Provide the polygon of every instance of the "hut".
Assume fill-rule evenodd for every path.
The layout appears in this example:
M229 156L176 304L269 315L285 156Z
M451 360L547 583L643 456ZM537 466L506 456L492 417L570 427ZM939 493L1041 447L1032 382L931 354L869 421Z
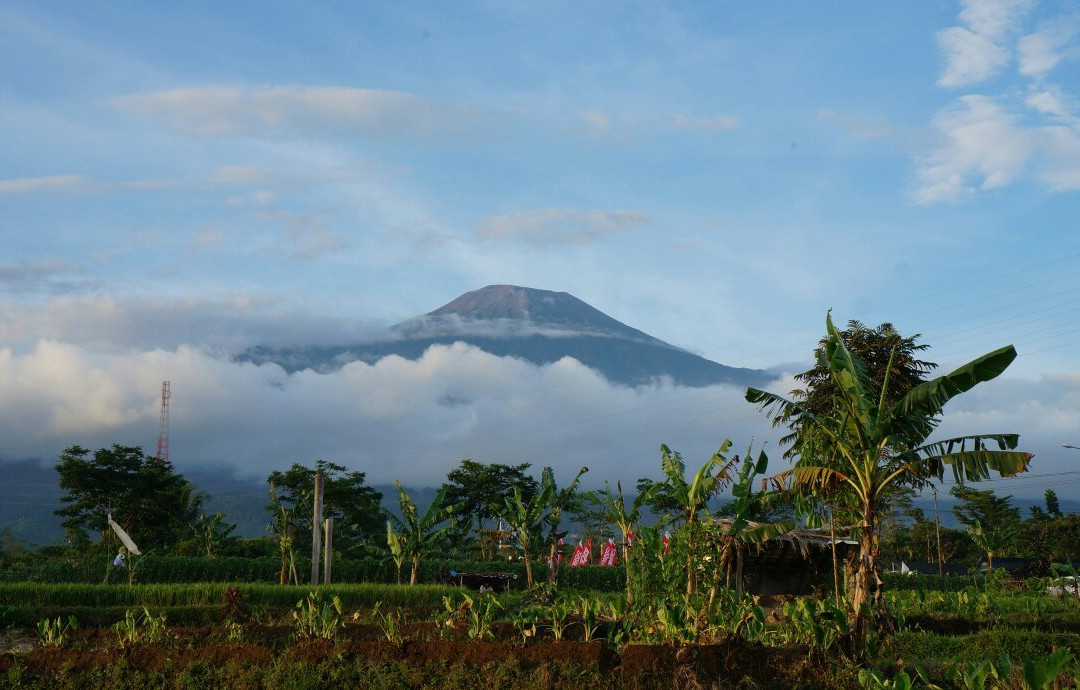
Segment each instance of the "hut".
M833 577L833 547L835 546L837 565L842 578L847 563L853 560L858 550L858 542L839 538L834 541L826 530L794 529L782 535L754 544L727 538L727 546L734 546L733 553L729 554L722 551L718 555L732 566L736 587L747 593L758 596L783 594L802 595L810 594L824 586L831 588ZM732 520L720 519L708 525L720 533L725 533L731 528ZM757 527L757 523L750 523L749 528Z

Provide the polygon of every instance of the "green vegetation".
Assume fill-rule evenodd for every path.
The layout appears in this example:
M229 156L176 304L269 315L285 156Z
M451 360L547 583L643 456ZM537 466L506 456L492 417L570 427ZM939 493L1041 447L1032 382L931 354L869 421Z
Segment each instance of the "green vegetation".
M170 672L185 686L501 686L505 684L852 688L947 687L1038 688L1080 683L1080 602L1073 559L1080 557L1080 517L1063 515L1055 493L1025 521L1006 496L967 487L962 482L1025 471L1030 460L1013 434L981 434L928 443L947 401L1006 370L1016 352L1002 347L942 377L927 378L934 365L916 358L925 347L885 324L873 330L854 322L841 332L828 317L815 368L799 376L807 388L789 399L751 388L745 397L788 428L786 452L794 466L770 477L764 451L732 455L729 439L695 471L669 446L660 446L659 479L639 478L635 497L624 496L620 480L593 493L577 491L586 467L561 488L548 467L537 481L525 474L529 463L509 467L464 460L426 507L398 485L398 514L386 513L362 474L324 460L269 475L269 537L239 540L221 512L209 517L183 477L134 448L116 446L93 453L74 445L60 457L67 541L35 551L4 543L0 564L0 623L37 635L38 651L0 654L0 686L159 686ZM308 572L314 478L320 469L325 477L324 515L335 518L333 584L301 587L298 572ZM944 529L911 502L915 491L941 479L948 465L957 481L955 514L967 531ZM602 540L618 538L619 565L559 567L575 520L584 540L596 538L589 560L595 564ZM102 508L154 552L126 560L127 584L106 584L117 547ZM751 597L774 561L778 572L816 571L801 597ZM882 573L884 561L917 560L964 562L968 575L947 577ZM458 585L494 571L513 591L473 593ZM831 572L790 562L829 550ZM1029 557L1023 581L1003 567L1008 556ZM730 489L731 499L715 514L715 499ZM404 563L410 563L409 584L402 585ZM495 516L507 527L483 528Z

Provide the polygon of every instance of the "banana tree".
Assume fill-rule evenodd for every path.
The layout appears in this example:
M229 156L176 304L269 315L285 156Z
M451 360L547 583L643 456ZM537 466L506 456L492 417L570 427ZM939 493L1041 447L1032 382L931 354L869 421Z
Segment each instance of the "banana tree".
M405 553L402 547L401 542L389 519L387 521L387 543L391 558L396 567L396 584L401 585L401 572L405 559Z
M534 539L539 532L541 524L545 517L545 510L550 504L556 489L553 481L542 483L540 492L528 500L524 500L519 486L515 486L513 495L505 499L501 512L501 517L508 525L511 532L523 550L526 574L526 583L528 588L533 587L533 579L530 548ZM544 468L544 474L550 473L550 468Z
M431 549L454 526L452 517L453 507L444 507L445 488L439 491L423 515L419 514L417 507L399 482L394 482L399 491L399 506L401 517L391 515L388 527L388 534L396 532L395 536L403 556L411 561L410 586L417 583L418 570L423 554Z
M698 470L688 482L686 478L686 467L681 455L662 443L661 448L662 460L661 467L666 479L656 491L662 493L682 509L682 518L686 526L687 552L687 595L693 595L696 585L696 575L692 565L694 550L694 531L699 512L706 509L706 504L732 477L732 470L739 458L729 460L725 454L730 448L731 440L725 440L720 447Z
M648 486L638 493L628 511L620 481L618 481L614 490L606 481L603 491L590 492L585 496L589 501L598 504L603 511L605 519L618 527L622 535L622 543L623 561L627 569L626 588L626 602L631 605L633 601L630 555L631 542L634 528L639 522L642 507L649 503L660 485L654 484Z
M555 584L557 577L558 570L557 551L557 542L566 534L559 531L563 511L574 501L581 476L588 471L588 467L582 467L577 474L572 482L560 490L556 485L552 469L546 466L542 471L541 480L542 491L550 487L547 506L548 512L544 519L549 528L548 541L550 545L548 577L549 584Z
M864 607L879 613L882 608L880 565L877 559L876 530L883 496L893 483L939 481L948 465L956 482L986 479L991 470L1008 477L1026 470L1032 455L1015 449L1019 440L1016 434L985 434L926 442L939 423L944 405L951 399L1001 374L1017 356L1014 348L1008 345L967 363L952 372L915 386L894 404L887 404L888 373L882 386L875 391L863 361L848 350L828 315L826 344L818 356L818 363L828 369L837 389L831 414L816 415L797 403L774 394L754 388L747 389L746 399L770 414L797 418L820 434L831 447L830 463L801 463L777 477L790 487L815 489L838 484L856 500L860 512L859 553L852 603L856 616L856 643L864 641L867 623Z
M1021 530L1016 526L997 526L985 527L977 519L975 525L967 529L968 533L974 544L987 554L988 560L988 574L992 575L994 555L1002 550L1015 540Z

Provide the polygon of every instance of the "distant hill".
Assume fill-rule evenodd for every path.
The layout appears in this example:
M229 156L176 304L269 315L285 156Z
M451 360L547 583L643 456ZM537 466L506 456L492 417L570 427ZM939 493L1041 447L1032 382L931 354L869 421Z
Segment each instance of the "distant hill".
M569 356L600 373L612 383L630 386L646 384L665 377L680 385L698 387L725 383L739 386L761 385L771 378L765 371L725 366L672 345L622 323L569 294L508 285L493 285L464 294L432 312L392 326L385 339L334 346L306 346L286 348L254 347L239 355L236 360L258 363L274 362L290 372L310 369L319 372L331 372L355 360L371 364L393 354L415 361L432 345L464 342L497 356L516 357L542 366Z

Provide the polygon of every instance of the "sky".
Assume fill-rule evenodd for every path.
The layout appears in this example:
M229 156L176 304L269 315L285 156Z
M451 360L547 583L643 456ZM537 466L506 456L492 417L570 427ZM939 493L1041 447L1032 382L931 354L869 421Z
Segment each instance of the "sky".
M947 369L1010 342L1021 353L1007 374L949 404L942 433L1015 432L1036 456L1031 475L1007 484L1013 494L1080 496L1080 453L1060 446L1080 442L1080 38L1080 3L1001 0L905 3L424 2L408 3L72 3L7 0L0 13L0 460L51 459L72 442L94 447L115 442L154 448L162 379L172 381L171 452L178 467L228 466L252 476L321 456L368 473L370 480L436 485L460 458L554 466L562 476L588 464L593 483L658 474L660 442L682 449L690 463L702 461L726 438L779 453L771 426L734 388L617 387L572 360L541 367L459 346L436 348L419 361L387 360L323 375L234 362L230 358L251 345L339 344L356 341L490 283L566 291L635 328L724 364L786 371L773 388L791 390L790 373L806 368L829 308L837 321L890 322L934 347L927 356ZM471 403L440 405L449 395Z

